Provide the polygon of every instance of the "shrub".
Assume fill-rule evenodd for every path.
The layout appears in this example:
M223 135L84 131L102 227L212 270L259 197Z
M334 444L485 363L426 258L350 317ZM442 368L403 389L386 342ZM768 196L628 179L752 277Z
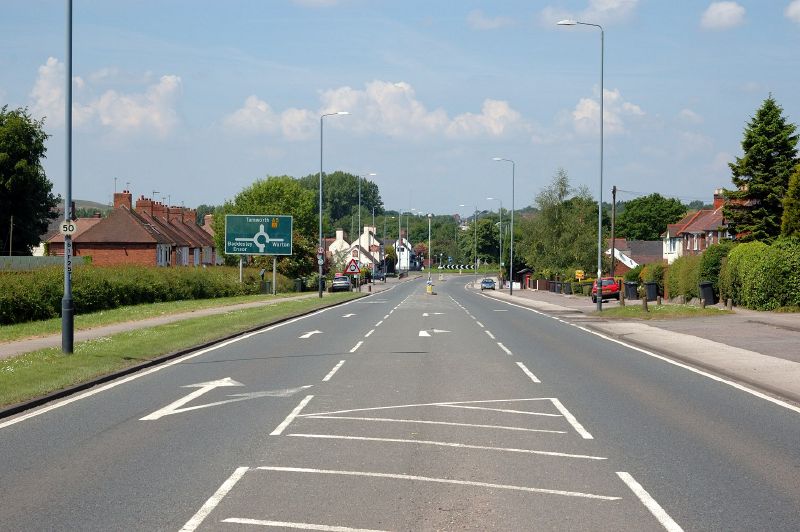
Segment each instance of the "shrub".
M800 305L800 242L796 239L779 239L772 246L759 242L741 244L732 249L724 263L720 274L720 286L723 297L729 297L738 305L760 310L773 310L777 308Z
M681 295L688 299L699 297L699 256L690 256L681 257L675 260L669 267L666 281L669 297L673 298Z
M625 273L624 277L624 281L633 282L640 282L640 276L641 272L644 267L643 265L639 265Z
M729 253L734 246L734 242L728 240L709 246L700 257L699 270L698 274L700 281L708 281L712 283L715 294L720 294L720 272L723 260Z
M640 275L642 281L647 282L656 282L658 286L658 290L660 294L664 294L664 283L666 271L666 266L662 263L652 263L654 264L645 265L642 269Z

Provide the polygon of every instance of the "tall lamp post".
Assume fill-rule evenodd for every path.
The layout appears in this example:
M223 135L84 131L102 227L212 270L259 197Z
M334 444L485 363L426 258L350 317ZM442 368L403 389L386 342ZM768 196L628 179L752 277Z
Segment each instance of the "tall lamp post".
M431 279L431 269L433 262L433 256L431 248L431 223L432 215L430 212L427 216L428 220L428 253L429 259L428 278L429 282Z
M323 298L323 275L324 253L324 246L322 222L323 217L322 213L323 193L322 185L323 179L323 129L324 119L326 116L343 115L349 115L350 113L346 111L340 111L336 112L323 114L320 117L320 162L319 185L319 226L318 259L318 267L319 277L318 282L319 298Z
M514 223L515 195L515 161L506 158L494 157L493 160L507 162L511 163L512 167L512 203L511 210L510 239L510 258L509 273L510 281L509 294L513 296L514 271L513 273L514 265Z
M582 25L595 27L599 29L601 38L600 85L600 181L598 207L598 239L597 262L597 288L598 292L597 303L597 310L602 311L602 212L603 171L604 135L603 129L604 121L604 109L603 105L604 101L604 30L602 26L598 24L588 23L567 19L558 22L557 25L567 26Z
M65 108L66 118L66 181L64 211L64 222L71 220L74 215L72 211L72 79L72 0L67 0L66 72L66 104ZM64 291L62 299L62 352L69 354L73 353L74 341L74 304L72 294L72 238L71 234L64 234Z
M488 197L487 200L495 200L499 201L500 205L500 209L499 214L500 218L499 227L499 250L500 248L499 255L500 255L499 260L499 264L501 272L501 278L502 276L502 265L503 267L502 258L502 253L503 249L502 242L502 236L503 232L502 223L502 200L498 198Z

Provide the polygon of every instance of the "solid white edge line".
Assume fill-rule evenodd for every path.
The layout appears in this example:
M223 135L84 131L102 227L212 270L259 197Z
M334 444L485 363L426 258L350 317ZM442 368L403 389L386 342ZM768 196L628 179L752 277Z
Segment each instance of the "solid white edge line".
M541 383L541 382L523 363L519 361L515 362L531 380L535 383Z
M341 360L321 381L325 382L329 381L332 377L339 369L345 362L345 360Z
M274 436L281 435L283 431L303 409L314 396L312 395L307 395L298 405L284 420L270 435Z
M497 342L497 344L507 355L512 356L513 356L513 353L506 347L501 342Z
M386 532L381 530L371 529L353 528L342 526L333 526L307 523L252 519L248 518L227 518L220 521L224 523L230 523L252 525L274 527L288 528L308 530L316 530L328 532Z
M549 398L553 404L562 414L578 433L585 439L593 439L593 437L577 420L566 408L557 398Z
M574 323L564 322L566 324L588 333L657 359L734 388L792 411L796 413L800 414L800 407L753 389L741 384L713 374L692 366L623 341L609 336L605 334ZM532 308L494 298L490 299L524 310L533 312L545 317L554 318L547 314ZM483 294L477 294L483 297L489 298L491 297Z
M620 479L628 486L644 505L666 530L670 532L683 532L683 530L655 500L650 495L628 472L616 472Z
M270 326L263 329L232 338L192 353L187 354L140 372L135 373L84 392L64 399L0 423L0 429L13 425L94 395L167 368L232 344L295 322L312 317L335 308L351 304L359 299L355 299L334 307L329 307Z
M180 530L180 532L193 532L214 509L234 486L249 469L249 467L239 467L233 473L217 490L204 504L198 511Z
M313 434L292 433L287 436L317 439L336 439L360 441L370 441L394 443L413 443L423 445L427 445L482 450L490 450L506 452L530 454L570 458L576 458L594 460L605 460L608 458L589 455L584 455L547 451L543 451L527 449L486 446L457 443L437 441L393 438L387 438L337 435Z
M450 479L410 475L372 472L339 470L330 470L292 467L260 466L256 469L267 471L323 474L347 476L356 476L429 482L497 489L568 496L612 501L621 499L621 497L608 496L586 493L513 485L509 485Z
M360 341L348 352L353 353L363 344L363 341Z

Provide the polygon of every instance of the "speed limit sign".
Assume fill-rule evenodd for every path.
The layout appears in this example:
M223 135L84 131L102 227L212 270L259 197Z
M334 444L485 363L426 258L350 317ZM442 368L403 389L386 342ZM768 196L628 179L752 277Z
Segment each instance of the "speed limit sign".
M76 232L77 228L75 221L65 220L60 226L60 233L65 236L72 236Z

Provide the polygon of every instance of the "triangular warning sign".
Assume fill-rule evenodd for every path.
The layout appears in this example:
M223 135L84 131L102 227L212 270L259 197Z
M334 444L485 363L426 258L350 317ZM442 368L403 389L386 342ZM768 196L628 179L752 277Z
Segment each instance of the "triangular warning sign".
M358 263L356 259L351 259L347 265L345 269L345 273L352 274L360 273L360 269Z

